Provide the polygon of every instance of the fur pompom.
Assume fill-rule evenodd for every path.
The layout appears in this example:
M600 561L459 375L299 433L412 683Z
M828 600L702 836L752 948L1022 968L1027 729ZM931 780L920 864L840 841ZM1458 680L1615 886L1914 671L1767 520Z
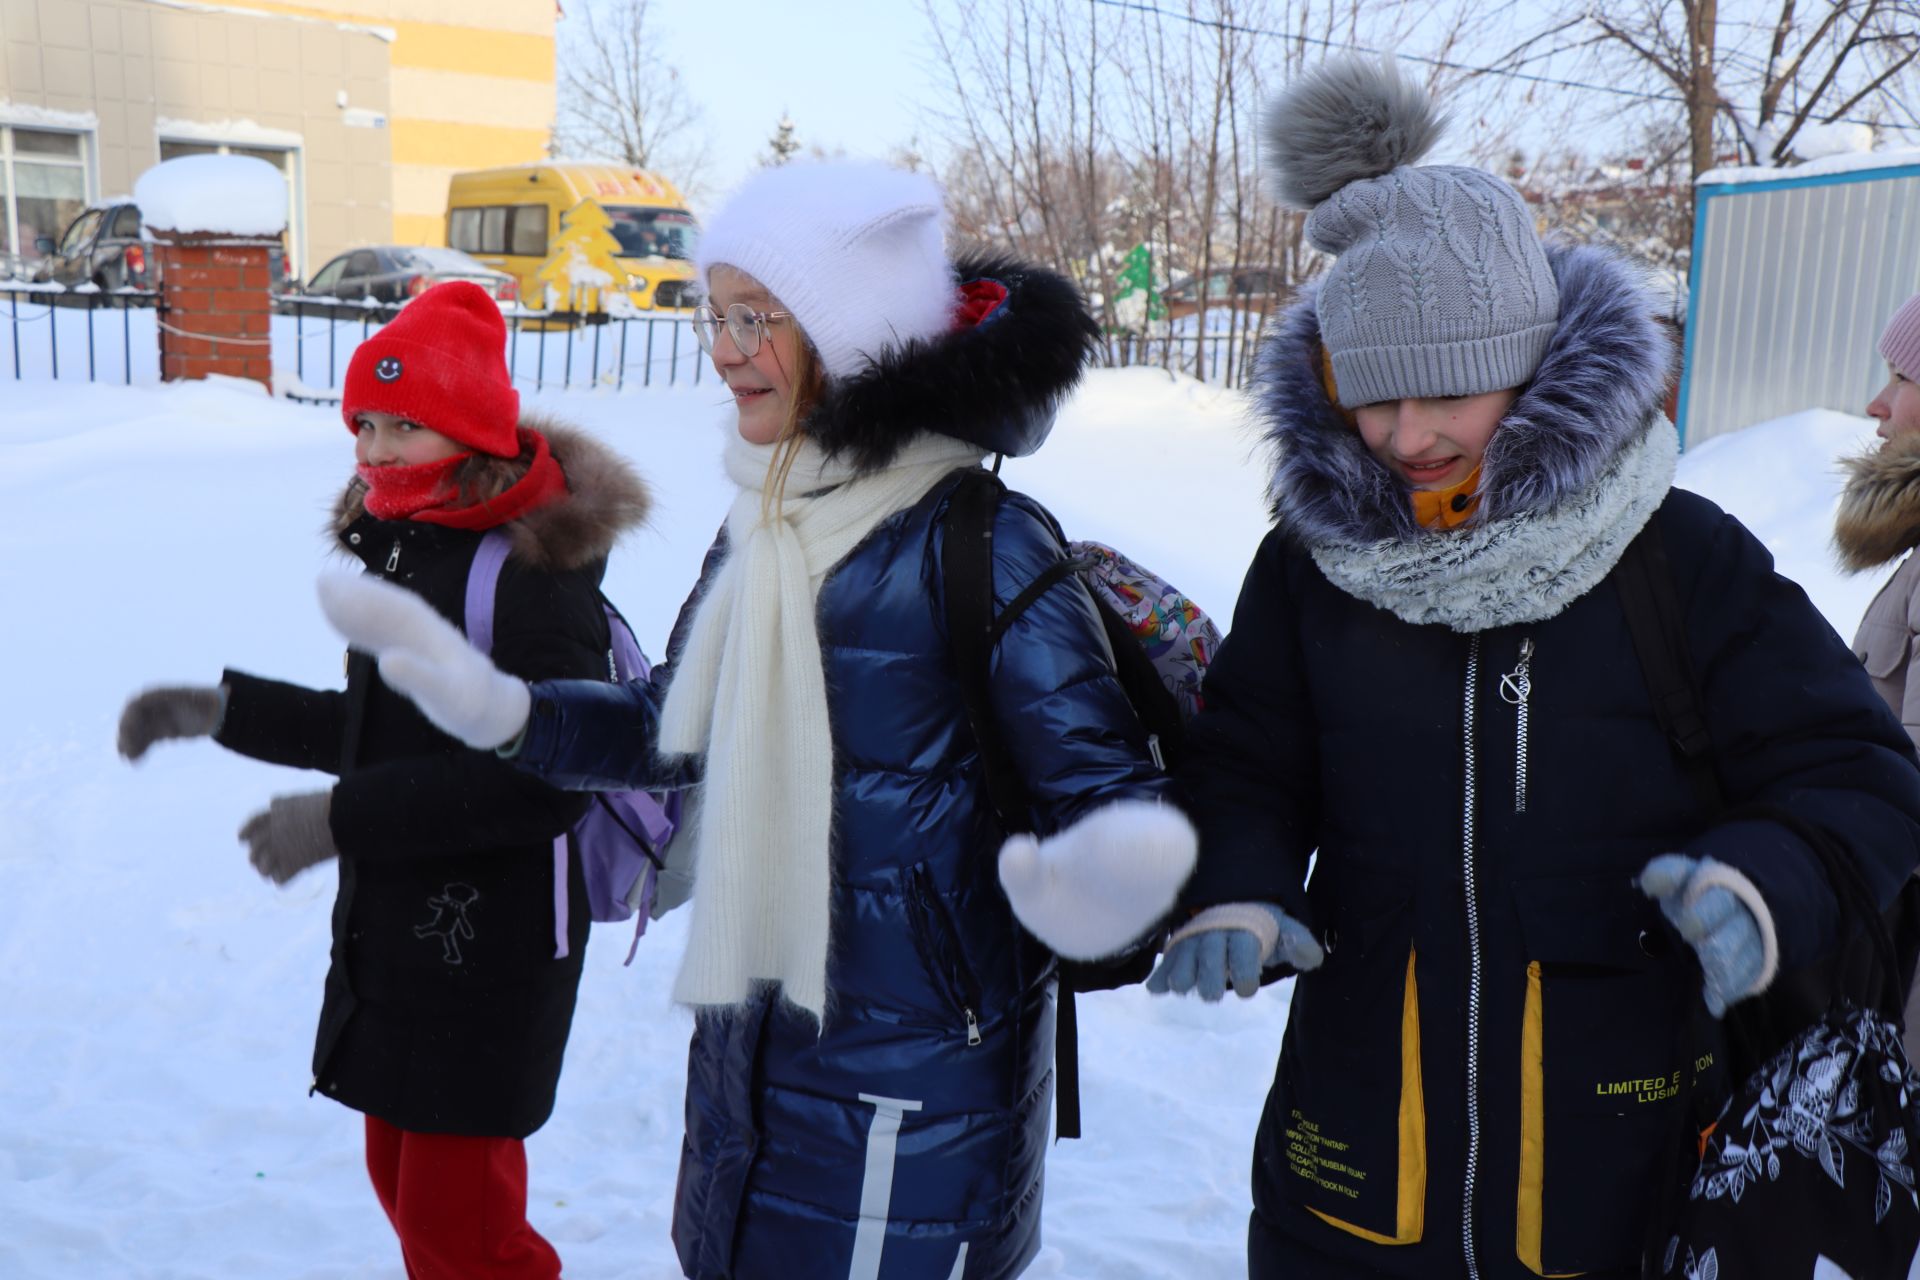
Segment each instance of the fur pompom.
M1275 171L1274 192L1282 202L1303 209L1313 209L1352 182L1380 176L1400 166L1416 163L1436 142L1447 124L1423 89L1403 79L1391 59L1348 57L1332 60L1289 86L1269 108L1265 124L1266 158Z

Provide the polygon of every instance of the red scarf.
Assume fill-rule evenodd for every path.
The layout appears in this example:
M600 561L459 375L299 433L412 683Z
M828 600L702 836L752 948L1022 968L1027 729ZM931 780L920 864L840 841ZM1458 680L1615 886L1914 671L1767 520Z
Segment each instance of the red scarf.
M419 466L358 467L358 473L369 487L364 503L368 512L379 519L408 519L460 529L482 531L505 524L569 493L563 469L551 454L547 439L537 431L520 427L519 438L523 449L530 443L535 451L526 473L507 490L493 498L464 506L450 506L458 497L451 475L471 454Z
M430 463L412 465L356 466L356 472L368 488L363 501L368 513L382 520L406 520L425 510L451 501L458 494L452 474L474 454L468 452Z

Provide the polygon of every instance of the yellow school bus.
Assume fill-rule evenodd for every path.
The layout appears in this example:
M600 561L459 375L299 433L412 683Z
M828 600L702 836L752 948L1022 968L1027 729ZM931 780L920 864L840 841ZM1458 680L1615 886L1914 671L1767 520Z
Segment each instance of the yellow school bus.
M683 309L694 305L692 257L698 229L678 190L664 177L644 170L607 164L535 163L454 174L449 182L447 244L519 279L522 302L530 307L613 309L621 302L640 310ZM583 305L556 284L569 260L596 263L593 278L603 285L610 276L612 288Z

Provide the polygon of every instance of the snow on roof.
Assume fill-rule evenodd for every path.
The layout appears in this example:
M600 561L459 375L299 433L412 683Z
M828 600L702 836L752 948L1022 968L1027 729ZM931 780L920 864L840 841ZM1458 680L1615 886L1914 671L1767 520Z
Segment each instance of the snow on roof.
M263 18L331 26L339 30L370 35L389 44L396 43L398 31L392 27L273 12L195 0L147 0L150 3L173 9L195 12L228 14L256 18Z
M209 122L161 117L155 119L155 132L162 139L221 143L231 145L298 148L304 140L299 132L264 126L250 119Z
M405 246L397 248L394 256L428 269L447 272L475 274L494 270L462 251L441 247L419 246Z
M27 103L17 103L0 98L0 122L26 127L41 126L78 130L93 130L98 128L98 116L92 111L77 112L54 109Z
M288 195L284 179L277 167L255 157L231 155L193 155L166 161L142 173L135 183L134 195L147 229L254 236L277 236L286 228Z
M1828 155L1791 168L1733 167L1712 170L1701 175L1695 184L1701 186L1740 185L1909 166L1920 166L1920 148L1900 148L1868 152L1850 152Z

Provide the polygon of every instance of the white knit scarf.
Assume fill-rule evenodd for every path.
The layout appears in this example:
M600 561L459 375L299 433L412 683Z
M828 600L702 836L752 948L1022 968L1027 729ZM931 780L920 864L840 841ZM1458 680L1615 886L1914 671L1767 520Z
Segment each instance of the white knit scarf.
M736 1004L746 999L757 981L779 982L786 1000L819 1018L826 1008L830 926L833 752L815 604L825 576L886 517L917 502L944 476L985 457L978 447L935 434L915 437L886 469L857 476L849 462L830 460L812 443L802 445L785 482L785 499L768 514L764 494L775 447L749 444L730 430L724 465L740 491L726 521L730 548L695 616L689 638L676 663L662 713L659 749L666 755L705 754L704 779L694 830L695 889L689 939L673 998L689 1005Z
M1311 548L1315 563L1338 589L1417 625L1438 623L1465 634L1553 617L1600 582L1665 499L1676 471L1677 435L1669 423L1657 416L1639 439L1625 446L1592 483L1550 511L1522 513L1489 523L1407 541L1364 543L1325 542Z

